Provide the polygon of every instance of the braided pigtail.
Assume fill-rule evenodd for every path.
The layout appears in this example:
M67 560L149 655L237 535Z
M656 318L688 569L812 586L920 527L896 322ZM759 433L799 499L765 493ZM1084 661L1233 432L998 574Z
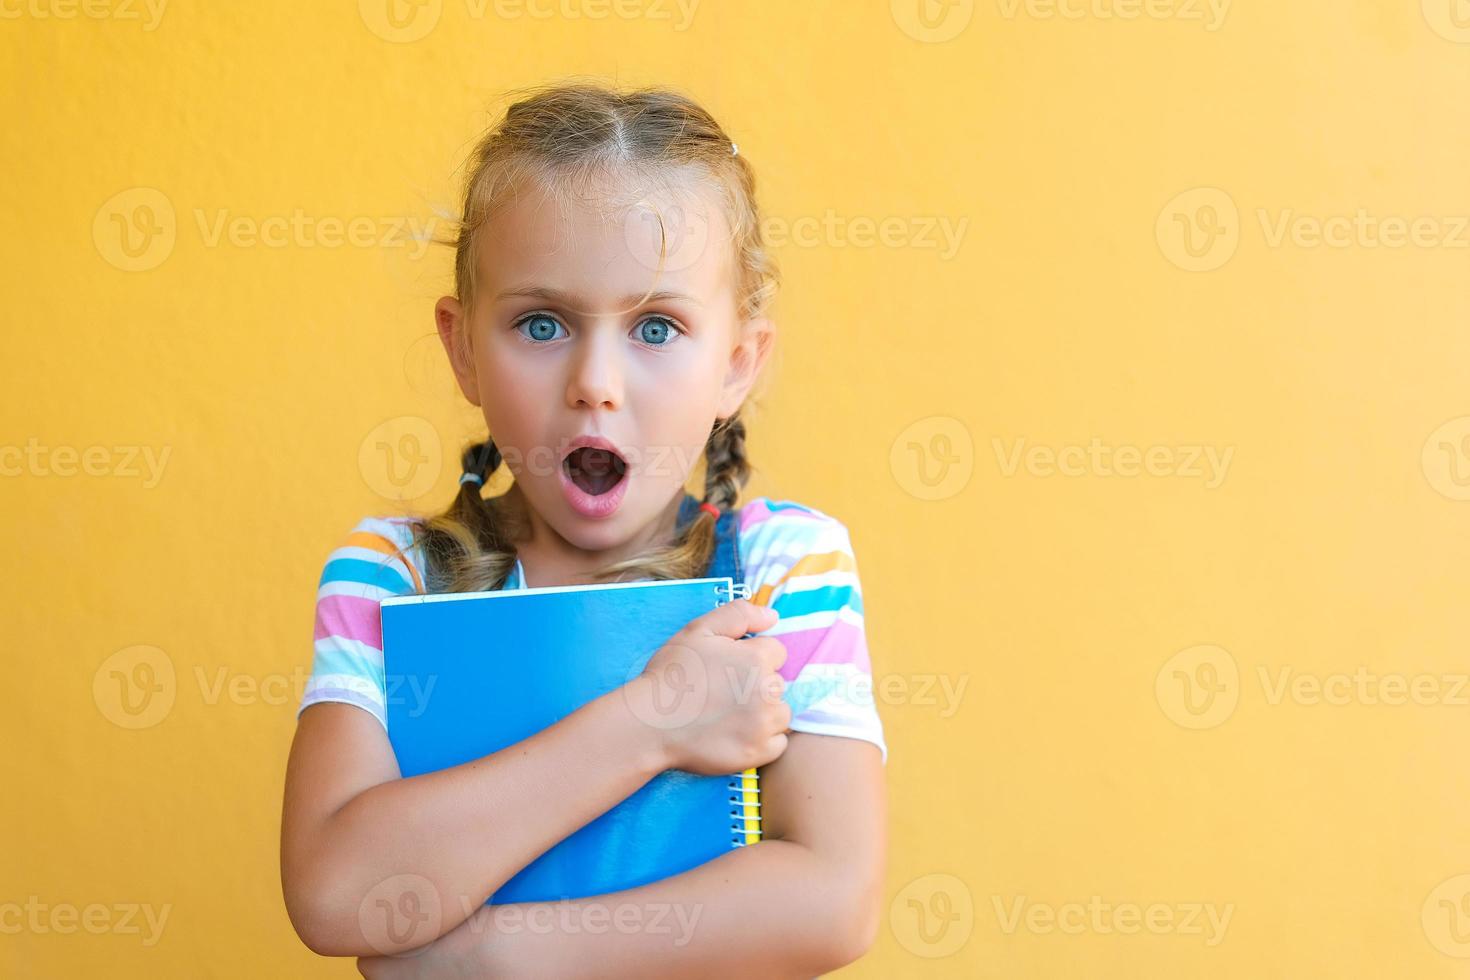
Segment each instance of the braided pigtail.
M746 454L746 429L738 409L734 414L716 423L706 443L706 473L704 501L726 511L735 509L740 491L749 480L750 468Z
M684 545L689 551L691 564L698 569L705 569L713 557L716 546L716 527L718 518L710 510L710 506L722 512L735 510L740 492L749 477L750 467L745 454L745 426L738 411L724 420L717 421L707 440L705 451L706 465L705 488L702 504L706 505L690 523L684 538Z
M491 439L467 446L461 457L463 473L457 495L445 513L424 520L415 527L416 543L423 548L428 572L427 592L493 591L501 588L514 567L517 556L513 541L518 540L525 527L519 492L514 491L491 499L482 498L482 488L501 465L502 455Z

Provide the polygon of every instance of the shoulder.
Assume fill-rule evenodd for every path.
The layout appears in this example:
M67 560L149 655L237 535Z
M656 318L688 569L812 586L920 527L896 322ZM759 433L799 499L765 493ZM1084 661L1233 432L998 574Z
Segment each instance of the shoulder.
M383 668L380 611L381 601L387 597L414 593L423 571L413 553L414 519L397 517L368 517L361 520L342 536L325 560L318 586L315 618L312 669L297 714L317 702L343 702L365 709L386 726L386 685Z
M740 509L738 529L741 554L752 599L761 604L769 602L775 592L791 592L797 584L809 587L836 584L838 580L855 589L857 568L849 531L842 520L811 506L788 500L756 497Z
M742 545L748 541L756 545L768 545L779 542L791 545L802 542L818 547L844 546L850 548L850 536L846 525L838 518L808 505L793 501L756 496L740 508L737 524Z
M422 550L414 545L416 518L392 516L369 516L361 519L338 542L326 559L319 584L320 596L349 592L359 598L380 599L388 595L399 595L423 591L424 569Z
M792 709L792 731L849 737L874 742L887 757L882 725L871 696L872 666L866 638L862 592L848 528L840 519L805 504L760 497L741 508L739 534L746 582L752 602L776 609L781 621L761 635L777 636L788 652L779 672L788 684L784 698Z

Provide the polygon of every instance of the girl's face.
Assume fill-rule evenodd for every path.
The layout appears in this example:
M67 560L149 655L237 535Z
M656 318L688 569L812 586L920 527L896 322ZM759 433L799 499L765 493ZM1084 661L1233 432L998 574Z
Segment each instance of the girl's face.
M714 190L691 176L670 189L640 196L624 185L598 202L572 202L561 207L539 187L523 189L482 227L478 245L475 303L471 321L455 298L443 297L436 307L437 326L465 397L483 409L486 424L532 511L533 541L549 529L555 550L595 552L617 561L650 546L663 528L672 528L672 510L705 445L713 423L739 409L769 352L775 331L766 319L739 322L731 235ZM604 439L617 456L575 449L578 438ZM658 214L664 219L667 254L660 272Z

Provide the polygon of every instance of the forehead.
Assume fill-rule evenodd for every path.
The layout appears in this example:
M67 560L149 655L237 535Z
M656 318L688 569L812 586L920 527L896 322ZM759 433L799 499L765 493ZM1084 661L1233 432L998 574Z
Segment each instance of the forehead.
M605 176L581 191L531 181L514 189L480 231L477 292L493 301L502 291L530 286L543 287L576 297L589 311L619 308L625 300L654 289L685 293L708 307L733 300L733 254L731 234L718 189L694 173L684 170L651 182Z

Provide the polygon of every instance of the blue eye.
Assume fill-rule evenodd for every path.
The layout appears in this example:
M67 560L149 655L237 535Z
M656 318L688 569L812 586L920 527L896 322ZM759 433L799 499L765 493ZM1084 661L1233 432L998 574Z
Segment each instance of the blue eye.
M547 314L532 314L518 322L516 326L518 331L535 343L544 343L556 338L556 330L562 326L557 320ZM521 327L530 327L529 335L524 331L520 331Z
M669 320L663 317L651 317L638 324L637 332L641 341L651 346L669 346L669 342L672 336L677 334L677 330Z
M515 324L516 330L532 344L544 344L568 335L563 325L554 317L548 314L534 313L523 318ZM660 316L652 316L641 321L635 329L635 335L640 342L652 347L667 347L680 332L670 319ZM557 330L562 330L563 334L559 336Z

